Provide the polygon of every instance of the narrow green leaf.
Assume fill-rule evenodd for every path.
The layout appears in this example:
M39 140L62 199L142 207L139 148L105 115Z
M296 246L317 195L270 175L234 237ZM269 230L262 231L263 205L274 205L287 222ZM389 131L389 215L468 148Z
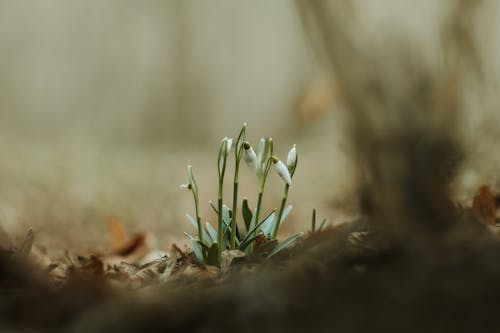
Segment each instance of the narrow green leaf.
M245 225L247 230L251 229L250 228L251 221L253 216L252 212L249 207L248 205L248 201L245 197L242 204L242 213Z
M213 242L217 240L217 232L209 222L206 222L206 228Z
M312 214L312 218L311 229L313 233L315 232L316 228L316 211L317 210L313 209Z
M261 228L262 232L267 236L271 234L272 230L274 230L274 227L277 219L275 213L274 213L269 216L268 217L262 225Z
M190 214L186 214L186 216L189 222L194 226L195 230L199 233L197 222ZM210 236L203 230L202 229L203 235L203 239L210 243L207 245L211 245L212 244L212 240Z
M320 231L326 226L327 222L327 218L324 218L321 223L318 229L318 231Z
M195 240L196 238L189 234L190 233L184 232L185 235L191 240Z
M217 207L213 204L214 203L210 201L209 203L212 208L217 215L219 214L218 211Z
M204 243L200 242L201 241L197 240L197 243L201 246L205 253L206 253L213 244L210 245L210 246Z
M198 226L196 220L189 214L187 214L185 215L188 220L194 227L197 232L198 232Z
M215 243L208 249L207 254L207 264L210 265L219 266L218 252L218 248L217 243Z
M258 235L255 235L246 239L247 240L242 241L240 245L238 246L239 250L243 251L254 241L261 236L259 235L261 234L256 234Z
M245 243L254 233L265 221L266 223L267 218L271 215L275 213L275 210L274 210L260 222L248 231L246 235L241 242L241 243Z
M227 205L223 205L222 213L222 217L224 221L227 221L227 224L230 225L231 215L231 211Z
M250 230L254 228L255 226L256 212L256 208L255 208L252 213L252 218L250 222L249 229Z
M288 205L283 211L280 223L280 227L281 225L287 217L291 211L292 211L293 207L292 205Z
M230 228L225 228L224 233L222 239L222 244L221 251L226 250L229 244L230 238Z
M193 251L197 260L203 263L204 261L203 251L201 246L199 240L193 239L191 241Z
M279 225L280 228L281 226L291 211L292 211L293 207L292 205L288 205L283 211ZM269 225L264 232L267 235L271 235L271 234L274 230L276 222L277 224L277 219L276 219L272 222L274 223L269 223Z
M304 233L300 232L293 235L287 239L277 245L271 252L267 257L267 258L271 258L272 257L284 249L290 246L300 238L304 235L302 234Z

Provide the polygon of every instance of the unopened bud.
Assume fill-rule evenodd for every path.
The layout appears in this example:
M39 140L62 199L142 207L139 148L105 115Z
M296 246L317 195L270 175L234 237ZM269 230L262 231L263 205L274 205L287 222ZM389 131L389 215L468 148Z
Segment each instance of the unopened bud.
M271 158L275 166L277 172L280 177L289 185L291 185L291 176L289 171L286 165L276 157L272 156Z
M296 145L294 144L292 148L290 150L287 157L287 165L288 169L292 174L295 169L297 162L297 154Z
M252 147L249 143L245 141L243 144L244 150L244 158L246 163L252 171L257 172L257 157L255 152Z

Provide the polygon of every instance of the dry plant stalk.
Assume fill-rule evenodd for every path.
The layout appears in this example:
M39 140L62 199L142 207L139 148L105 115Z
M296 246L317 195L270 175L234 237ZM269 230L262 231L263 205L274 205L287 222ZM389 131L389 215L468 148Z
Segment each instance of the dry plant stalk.
M411 48L408 41L379 41L379 47L373 49L361 40L357 34L354 3L349 1L320 1L297 1L303 19L313 41L317 42L333 72L340 95L348 111L353 149L356 153L356 165L359 182L361 208L373 221L373 226L390 239L406 244L414 242L431 241L442 234L458 220L449 194L449 184L462 157L456 129L462 106L462 83L470 72L478 72L480 68L471 32L471 17L480 2L467 0L455 1L452 13L442 29L444 43L442 47L443 59L438 69L428 66L410 52Z

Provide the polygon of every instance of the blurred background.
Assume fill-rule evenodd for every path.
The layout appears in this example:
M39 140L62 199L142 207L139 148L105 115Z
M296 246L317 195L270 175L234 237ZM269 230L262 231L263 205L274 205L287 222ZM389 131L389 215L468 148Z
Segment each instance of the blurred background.
M155 235L161 248L168 248L172 242L184 243L183 231L192 231L183 214L193 212L192 197L177 186L187 180L185 166L192 163L200 188L204 219L212 219L207 200L216 200L216 160L220 138L236 136L243 122L248 122L248 137L254 145L261 136L273 136L278 156L284 158L292 144L298 144L299 164L289 199L295 208L281 233L309 229L311 209L335 222L350 219L357 213L343 109L321 58L313 49L295 2L287 0L142 1L122 0L54 0L48 1L0 0L0 227L9 234L22 234L28 226L34 226L39 240L49 247L80 249L103 246L107 240L105 220L111 215L118 216L130 231L147 231ZM458 195L466 199L481 182L499 185L499 150L495 147L500 138L497 90L500 86L500 65L498 54L500 42L500 1L483 1L475 35L482 63L483 86L471 86L463 124L463 141L469 156L458 185ZM448 13L449 1L360 0L352 2L358 18L359 37L369 43L395 38L411 41L416 59L433 63L439 58L439 26ZM266 195L266 209L278 207L283 184L272 174ZM241 188L252 204L256 201L256 180L244 167Z

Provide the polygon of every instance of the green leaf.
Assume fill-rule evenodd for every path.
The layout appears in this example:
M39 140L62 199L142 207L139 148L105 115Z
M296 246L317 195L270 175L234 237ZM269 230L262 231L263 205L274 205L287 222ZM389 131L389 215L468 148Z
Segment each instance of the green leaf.
M312 216L311 229L313 233L314 233L316 229L316 211L314 208L312 212Z
M221 249L223 252L223 250L227 249L230 239L230 228L225 228L224 233L222 239L222 245Z
M212 208L217 215L219 214L218 211L217 207L214 206L216 205L212 204L214 203L210 201L209 203Z
M242 241L238 248L239 248L239 250L243 251L254 241L261 236L258 234L251 237L246 238L244 241Z
M223 205L222 214L222 218L227 227L229 227L230 229L231 214L232 216L231 211L227 205Z
M300 238L304 235L302 234L304 233L300 232L293 235L287 239L277 245L271 252L267 257L267 258L271 258L272 257L284 249L290 246Z
M197 260L203 263L204 261L203 250L201 245L200 244L199 240L193 239L191 241L193 251Z
M327 218L324 218L321 223L318 229L318 231L321 231L325 226L327 222Z
M275 210L274 210L260 222L248 231L246 235L241 242L242 244L246 242L249 238L253 236L254 232L260 228L263 223L266 222L267 218L271 215L275 213Z
M293 207L292 205L288 205L283 211L280 223L280 227L281 225L287 217L291 211L292 211Z
M250 222L249 229L250 230L254 228L255 226L256 212L256 208L255 208L252 213L252 218Z
M247 230L251 229L250 228L251 223L253 215L248 205L248 201L245 197L242 204L242 213L245 225Z
M213 242L217 240L217 232L209 222L206 222L206 228Z
M185 235L191 240L196 240L196 238L189 234L190 233L184 232Z
M190 214L186 214L186 216L189 222L194 226L195 230L199 233L197 222ZM212 240L210 236L203 230L202 229L203 235L203 239L206 240L206 241L209 247L212 243Z
M277 218L273 220L272 223L270 221L268 225L264 226L265 230L263 229L264 234L267 236L271 235L273 233L275 226L275 225L277 222ZM288 205L283 211L279 225L279 227L281 226L291 211L292 211L293 207L292 205Z
M218 252L218 248L217 243L215 243L208 249L207 254L207 259L206 263L209 265L219 266Z
M266 219L265 220L261 227L262 232L267 236L271 234L274 229L275 221L277 220L275 212Z

